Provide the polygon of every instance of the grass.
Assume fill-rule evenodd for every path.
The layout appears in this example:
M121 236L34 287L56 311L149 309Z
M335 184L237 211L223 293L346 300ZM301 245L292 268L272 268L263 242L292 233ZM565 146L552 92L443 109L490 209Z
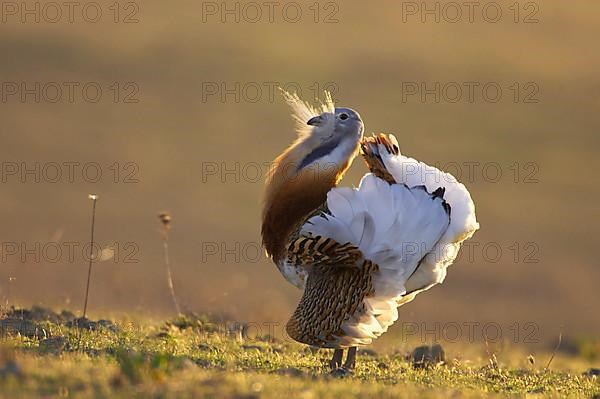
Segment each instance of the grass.
M562 359L560 368L544 371L545 362L534 367L515 347L507 364L502 364L503 356L499 356L499 365L492 364L485 358L472 360L455 358L452 353L447 353L447 365L416 370L403 352L379 353L372 351L359 351L357 369L353 375L342 379L332 377L326 365L331 353L325 350L316 351L299 344L265 337L245 338L239 323L216 323L205 317L180 317L169 322L125 321L114 324L95 325L93 330L79 330L62 321L34 320L36 331L4 327L4 338L0 353L0 398L52 397L114 397L118 398L147 397L165 398L176 397L260 398L279 397L324 398L373 396L382 397L437 397L448 394L454 397L506 396L534 394L546 397L593 397L600 394L600 384L597 378L582 375L585 369L569 371L570 366L578 365L577 359Z

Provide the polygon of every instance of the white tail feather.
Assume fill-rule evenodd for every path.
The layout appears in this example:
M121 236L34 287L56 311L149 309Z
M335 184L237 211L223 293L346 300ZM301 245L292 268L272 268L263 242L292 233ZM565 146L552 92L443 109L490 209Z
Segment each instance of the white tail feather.
M475 207L467 188L452 175L436 168L411 158L400 155L396 156L388 153L383 146L379 144L379 152L386 168L397 182L407 184L408 186L423 185L431 192L441 186L445 188L444 198L451 205L451 222L448 228L433 249L421 263L419 267L407 282L406 287L408 292L426 289L435 284L443 282L446 275L446 269L456 258L462 242L472 236L479 227L475 213Z
M443 204L443 199L431 195L421 187L410 188L405 185L391 185L372 174L366 174L357 189L332 189L328 195L327 203L331 215L314 216L303 226L302 234L327 236L341 243L350 242L358 247L366 258L377 264L379 269L373 274L374 296L367 299L364 314L352 315L343 325L343 331L360 342L368 341L384 332L397 318L397 302L406 292L405 283L417 267L421 259L430 252L447 228L449 223L449 216Z
M383 145L379 145L379 152L386 168L398 184L390 184L371 174L365 175L357 189L335 188L328 193L327 203L330 214L311 218L302 228L302 234L327 236L343 244L349 242L357 246L368 260L372 261L380 267L373 275L374 295L364 299L364 311L354 315L349 315L342 328L346 336L338 338L340 346L352 346L369 344L372 339L384 333L398 318L397 307L413 299L416 293L443 281L448 266L453 262L463 241L472 236L479 227L475 216L474 205L466 188L451 175L416 160L399 155L389 154ZM445 187L444 199L430 194L440 187ZM443 204L444 200L451 206L451 218Z

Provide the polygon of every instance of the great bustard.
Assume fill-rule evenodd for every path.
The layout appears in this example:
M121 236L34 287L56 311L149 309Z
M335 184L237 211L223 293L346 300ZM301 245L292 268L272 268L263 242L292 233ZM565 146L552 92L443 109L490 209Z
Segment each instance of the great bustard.
M358 113L350 108L335 108L330 97L316 109L296 96L284 93L298 123L299 138L275 160L267 181L262 227L262 241L267 252L287 280L304 291L302 298L286 327L288 334L295 340L312 346L335 349L331 365L334 369L341 366L344 349L349 349L343 368L351 369L355 366L356 347L369 344L388 329L398 318L397 307L412 300L419 293L444 280L447 268L456 257L461 244L478 229L473 202L467 189L451 175L401 154L395 136L382 134L363 139L364 125ZM358 188L337 188L337 184L360 150L370 171L362 179Z

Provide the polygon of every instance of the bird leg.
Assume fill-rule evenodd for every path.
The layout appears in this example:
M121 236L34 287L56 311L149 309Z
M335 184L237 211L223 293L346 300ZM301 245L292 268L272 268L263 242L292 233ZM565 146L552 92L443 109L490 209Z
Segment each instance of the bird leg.
M348 349L346 360L343 367L349 371L354 369L356 363L356 359L357 347L352 347Z
M330 366L333 371L341 366L343 354L343 349L335 349L334 352L333 356L330 362Z

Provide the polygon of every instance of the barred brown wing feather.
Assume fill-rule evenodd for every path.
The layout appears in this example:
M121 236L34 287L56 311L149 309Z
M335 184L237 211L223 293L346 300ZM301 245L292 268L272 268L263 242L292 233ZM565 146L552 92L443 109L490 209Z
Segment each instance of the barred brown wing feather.
M360 141L361 153L371 173L391 184L398 183L387 169L381 155L379 145L382 145L384 149L388 154L397 155L399 154L399 149L398 144L394 136L388 136L384 134L381 134L370 137L365 137Z
M288 248L288 259L289 263L295 266L334 267L356 267L362 258L363 260L363 255L359 248L350 243L341 244L331 238L320 236L306 237L308 236L301 236L291 242Z

